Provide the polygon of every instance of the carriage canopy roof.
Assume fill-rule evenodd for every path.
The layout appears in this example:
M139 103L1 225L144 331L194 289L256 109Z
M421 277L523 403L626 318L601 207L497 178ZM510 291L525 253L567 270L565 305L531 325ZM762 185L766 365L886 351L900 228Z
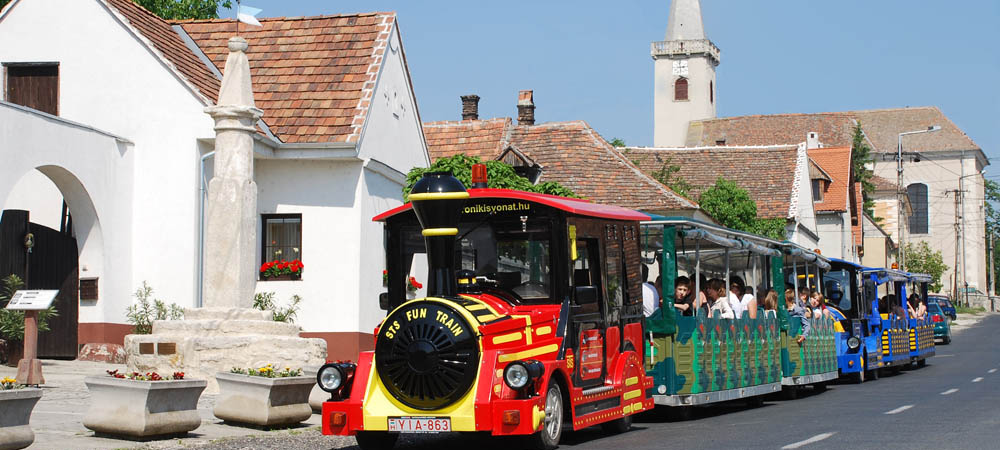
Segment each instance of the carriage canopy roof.
M513 190L503 189L469 189L470 199L485 198L501 198L528 201L544 205L576 215L607 219L641 221L649 220L650 216L644 213L616 206L593 203L586 200ZM407 203L398 207L375 216L372 221L384 221L389 218L412 209L412 203Z

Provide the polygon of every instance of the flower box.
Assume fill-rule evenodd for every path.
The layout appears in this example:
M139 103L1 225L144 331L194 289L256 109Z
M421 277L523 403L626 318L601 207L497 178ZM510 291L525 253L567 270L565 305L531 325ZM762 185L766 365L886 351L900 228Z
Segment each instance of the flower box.
M42 395L42 390L37 388L20 388L0 390L0 429L0 449L20 449L30 446L34 441L34 434L29 425L31 413L34 407Z
M308 402L310 393L316 382L315 377L303 376L269 378L235 373L219 372L216 376L220 391L214 411L216 417L225 421L267 427L295 424L311 418L312 410Z
M157 436L181 435L198 428L201 424L201 419L197 411L198 399L207 384L206 380L187 380L142 381L102 376L86 377L84 381L91 394L91 404L83 419L83 426L98 433L139 439Z
M280 281L297 280L301 279L301 274L282 274L281 275L269 276L262 276L260 281Z

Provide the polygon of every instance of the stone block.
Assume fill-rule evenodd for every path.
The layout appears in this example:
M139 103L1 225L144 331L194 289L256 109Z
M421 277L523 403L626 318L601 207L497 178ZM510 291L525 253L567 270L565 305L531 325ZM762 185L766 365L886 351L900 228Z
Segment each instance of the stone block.
M220 372L215 375L219 385L220 393L213 412L216 417L225 421L249 424L263 427L289 425L307 420L313 414L308 402L310 390L316 383L314 377L302 376L296 377L272 378Z
M83 426L96 432L139 439L156 436L182 434L197 429L202 422L197 410L197 401L207 385L206 380L190 379L166 381L138 381L101 376L85 378L84 382L91 394L90 406L83 419Z
M78 355L78 360L110 363L115 364L125 364L127 355L123 346L119 344L103 343L88 343L82 347Z

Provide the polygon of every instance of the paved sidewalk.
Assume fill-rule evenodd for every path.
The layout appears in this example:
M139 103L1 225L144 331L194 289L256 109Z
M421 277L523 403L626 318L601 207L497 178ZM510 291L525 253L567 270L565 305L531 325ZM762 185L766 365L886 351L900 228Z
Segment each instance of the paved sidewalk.
M226 425L214 417L212 411L217 395L202 394L197 407L202 418L202 425L184 438L144 442L95 437L93 432L82 425L82 420L90 401L90 395L83 381L84 377L94 375L105 375L105 371L113 369L126 370L124 365L78 361L43 360L43 372L46 382L43 386L43 396L33 410L30 423L35 435L35 443L29 448L42 450L143 448L150 449L187 448L208 446L217 448L293 448L285 445L272 447L263 441L273 441L278 444L286 437L293 436L297 439L308 441L308 445L296 445L294 448L311 448L337 449L356 445L353 438L322 436L318 430L321 418L317 413L297 428L273 431L264 431L257 429ZM0 366L0 377L16 375L16 368ZM260 436L268 439L237 438L245 436ZM226 444L238 444L233 447Z

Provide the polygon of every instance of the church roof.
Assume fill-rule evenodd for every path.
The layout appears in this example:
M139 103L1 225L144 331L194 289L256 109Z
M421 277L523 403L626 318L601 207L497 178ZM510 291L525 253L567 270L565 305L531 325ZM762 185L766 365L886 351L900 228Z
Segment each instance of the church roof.
M763 147L730 147L673 148L629 147L622 151L648 175L668 167L677 167L670 176L691 185L689 196L697 199L703 191L715 184L719 177L732 181L747 191L757 204L759 217L768 218L786 218L790 216L790 206L795 196L794 180L798 165L798 145L782 145Z
M704 29L700 5L700 0L672 0L665 40L668 41L691 40L703 40L707 39Z
M287 143L357 142L369 111L375 84L396 16L390 11L358 14L299 17L260 18L262 27L241 26L239 35L249 42L248 56L251 68L256 105L264 111L263 121L278 139ZM218 94L221 72L228 54L227 40L236 34L236 21L232 19L165 21L128 0L104 0L127 19L129 25L151 43L154 48L208 104L214 103ZM196 50L185 44L184 35L190 38ZM208 62L202 60L197 53L203 53Z
M689 124L686 146L707 146L721 142L725 145L763 145L790 144L804 141L807 133L818 132L820 141L826 146L852 146L854 126L859 122L874 151L879 152L895 152L899 132L920 130L936 124L942 127L940 131L907 136L902 139L906 151L979 150L977 145L936 107L921 107L801 114L752 115L693 121Z
M484 160L496 159L508 148L514 148L544 169L538 182L555 181L581 196L594 202L645 211L673 211L698 209L696 203L674 192L643 172L609 144L584 121L556 122L533 125L515 125L510 118L424 123L425 137L432 160L463 153L476 156Z

